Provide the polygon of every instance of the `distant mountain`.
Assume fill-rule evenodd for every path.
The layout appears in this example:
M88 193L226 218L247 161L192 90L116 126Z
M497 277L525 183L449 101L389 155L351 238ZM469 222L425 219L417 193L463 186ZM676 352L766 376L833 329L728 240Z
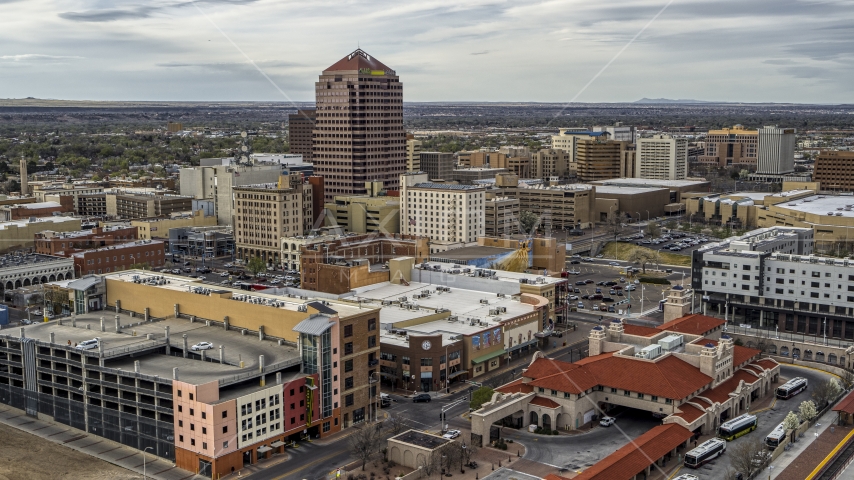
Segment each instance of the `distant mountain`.
M639 104L691 104L712 103L716 102L711 102L689 99L670 99L660 98L656 99L644 98L634 102L634 103Z

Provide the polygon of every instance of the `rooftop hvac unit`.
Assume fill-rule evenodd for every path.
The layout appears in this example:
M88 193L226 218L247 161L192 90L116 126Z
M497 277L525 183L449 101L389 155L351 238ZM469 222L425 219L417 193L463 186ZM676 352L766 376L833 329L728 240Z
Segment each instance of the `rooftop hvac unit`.
M489 313L490 316L494 316L498 314L498 313L497 309L491 309L490 308Z
M486 299L481 299L480 302L482 304L487 304L490 302Z
M299 305L297 309L298 309L299 312L307 312L307 307L304 305Z
M405 302L409 299L405 296L402 296L401 298L400 296L398 300L401 302Z
M524 278L520 278L519 281L519 283L526 284L528 283L528 279Z
M506 307L498 307L497 310L501 313L506 313Z

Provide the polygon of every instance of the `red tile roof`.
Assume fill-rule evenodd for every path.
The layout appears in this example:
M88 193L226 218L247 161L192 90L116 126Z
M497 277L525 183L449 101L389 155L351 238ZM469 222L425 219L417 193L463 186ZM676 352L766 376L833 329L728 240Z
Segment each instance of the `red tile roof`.
M733 360L734 367L737 368L760 354L762 350L754 349L737 345L734 345Z
M522 378L521 378L502 386L495 389L496 391L507 394L516 393L531 393L534 388L527 384L524 384Z
M690 404L686 403L678 407L681 411L681 413L674 414L684 419L689 424L701 416L706 412Z
M692 433L687 429L677 424L666 424L655 427L573 478L573 480L629 480L691 437Z
M572 364L552 359L543 358L537 359L525 373L525 377L533 378L529 385L542 388L577 394L599 385L673 399L682 399L709 384L713 379L701 373L699 369L672 355L655 362L644 361L613 354L604 354L587 358L583 364Z
M598 361L606 357L612 356L618 352L615 351L606 353L594 356L586 357L573 363L576 365L586 365L590 363Z
M556 408L560 406L558 403L550 399L538 396L536 396L528 403L548 408Z
M854 391L853 391L840 400L837 404L832 410L845 412L849 414L854 414Z
M724 325L725 321L720 319L697 314L692 314L668 322L657 327L658 330L697 335L704 335L718 327Z
M356 71L363 68L380 71L391 70L385 65L376 59L360 49L357 50L345 57L323 71Z
M650 337L662 333L659 329L651 327L642 326L629 324L623 324L624 333L627 334L645 337Z
M570 480L569 478L556 475L557 474L549 474L544 477L544 480Z
M735 391L740 381L744 380L746 384L752 384L759 380L756 376L746 371L740 369L735 371L731 378L714 388L701 393L700 396L704 397L714 402L723 403L730 398L729 394Z
M779 365L775 360L771 359L763 359L752 362L762 367L767 370L771 370Z

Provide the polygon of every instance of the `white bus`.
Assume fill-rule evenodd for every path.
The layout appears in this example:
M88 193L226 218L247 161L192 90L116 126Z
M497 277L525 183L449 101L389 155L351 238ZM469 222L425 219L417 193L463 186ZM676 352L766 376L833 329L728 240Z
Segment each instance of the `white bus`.
M757 425L757 417L749 414L744 414L740 416L721 424L718 430L718 437L726 440L731 441L756 429Z
M809 384L806 378L801 377L797 377L790 380L783 385L777 388L776 393L777 398L783 399L787 399L792 397L805 390Z
M686 454L684 461L684 465L693 468L697 468L725 453L726 447L726 442L718 438L714 438L704 442Z
M766 436L765 441L766 445L771 449L776 449L785 438L786 436L786 431L782 423L781 423L775 427L773 431Z

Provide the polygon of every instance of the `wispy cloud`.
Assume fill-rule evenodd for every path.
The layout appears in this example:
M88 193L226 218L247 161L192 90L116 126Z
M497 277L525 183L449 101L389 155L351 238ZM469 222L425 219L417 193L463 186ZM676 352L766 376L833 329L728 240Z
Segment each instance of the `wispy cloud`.
M485 51L474 52L469 55L485 55L489 53L489 50L483 50Z
M4 61L23 62L27 61L36 62L48 62L69 59L80 59L85 58L80 56L47 55L43 54L19 54L17 55L8 55L0 56L0 60Z

